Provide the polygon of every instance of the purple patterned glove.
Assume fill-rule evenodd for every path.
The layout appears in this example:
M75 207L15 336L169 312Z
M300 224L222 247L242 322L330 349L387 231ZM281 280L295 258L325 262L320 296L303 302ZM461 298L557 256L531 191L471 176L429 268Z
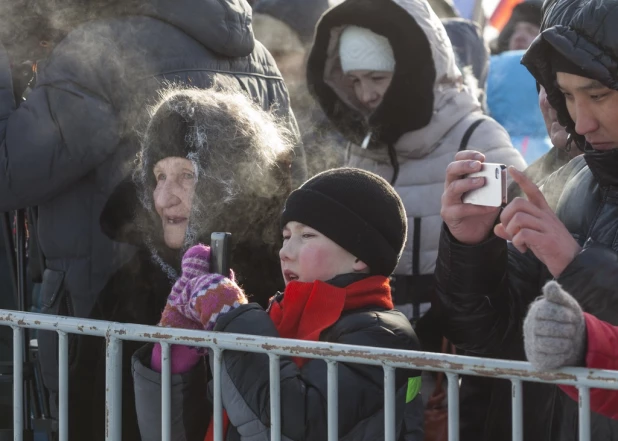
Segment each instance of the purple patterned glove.
M242 290L236 283L232 274L232 280L221 275L209 273L210 248L203 245L196 245L188 250L182 258L182 276L175 284L169 297L160 322L160 326L194 329L212 330L219 315L247 302L246 298Z
M227 312L241 304L247 303L245 295L235 282L233 272L230 279L221 275L209 273L210 247L202 245L196 245L188 250L182 258L182 275L175 283L169 296L158 326L203 330L212 330L220 314ZM205 352L203 348L195 348L177 345L172 345L170 355L172 366L172 374L186 372L196 365L200 358ZM151 368L161 373L161 345L156 343L151 356Z

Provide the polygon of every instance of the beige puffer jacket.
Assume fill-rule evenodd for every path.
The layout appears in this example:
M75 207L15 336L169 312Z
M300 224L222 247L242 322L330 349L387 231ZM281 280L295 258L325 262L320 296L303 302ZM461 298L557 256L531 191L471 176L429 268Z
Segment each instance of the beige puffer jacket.
M394 186L404 203L409 221L408 240L395 274L400 275L432 274L434 270L442 221L440 211L446 168L458 150L468 128L479 119L485 120L472 132L467 148L484 152L488 162L497 162L523 169L527 165L517 150L513 148L508 134L496 121L482 114L478 101L463 84L462 76L456 65L452 47L441 22L424 0L347 0L326 13L318 25L315 45L309 58L308 79L310 89L329 117L351 142L346 155L346 165L372 171L391 181L394 172L387 146L389 142L394 146L400 169ZM369 27L369 22L373 31L388 37L395 52L396 66L394 78L379 108L366 121L356 109L360 108L352 89L342 72L338 52L339 36L346 25L354 24ZM427 53L417 57L415 51L420 52L419 35L429 43ZM373 137L368 149L359 148L367 133L372 132L380 134ZM433 70L422 62L423 57L433 60ZM423 112L422 99L434 103ZM414 46L405 51L406 41L415 41ZM381 132L374 127L387 126ZM398 133L397 128L410 127Z

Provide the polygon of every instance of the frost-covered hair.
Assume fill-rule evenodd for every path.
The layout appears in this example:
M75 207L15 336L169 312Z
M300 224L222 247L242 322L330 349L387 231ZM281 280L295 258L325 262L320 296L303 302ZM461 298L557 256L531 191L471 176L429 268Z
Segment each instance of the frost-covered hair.
M149 122L142 136L140 153L134 175L141 203L147 214L145 219L138 219L139 226L144 230L155 259L175 278L174 266L162 251L162 232L160 219L154 208L153 194L156 184L153 169L157 162L167 157L182 157L191 160L196 171L197 180L185 242L180 254L175 252L177 259L189 247L198 243L210 243L210 233L217 231L231 231L233 245L232 264L241 282L249 293L259 296L265 285L271 286L280 278L279 260L277 253L281 239L278 223L283 204L291 189L290 172L292 145L286 132L270 113L263 111L242 93L225 91L192 89L179 89L171 87L162 92L159 102L151 109ZM272 296L275 292L272 286L264 295Z

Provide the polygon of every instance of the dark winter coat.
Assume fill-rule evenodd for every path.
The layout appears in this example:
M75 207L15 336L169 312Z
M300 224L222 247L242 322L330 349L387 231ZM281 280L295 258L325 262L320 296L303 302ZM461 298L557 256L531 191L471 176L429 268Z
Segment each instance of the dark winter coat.
M523 345L522 326L529 304L541 294L541 288L552 276L544 265L530 252L522 254L503 240L495 236L476 246L465 246L458 243L445 228L442 233L436 272L439 302L445 326L445 335L459 348L479 355L518 360L525 360ZM557 200L556 214L584 249L563 272L557 280L568 292L572 293L585 311L614 325L618 324L618 241L618 205L614 202L618 196L618 151L602 152L589 152L575 159L547 180L545 187L551 193L547 196L550 204ZM577 404L555 386L529 383L524 384L524 439L567 441L577 438ZM487 393L491 398L483 440L504 439L511 433L511 389L509 381L493 380L492 389ZM618 423L593 413L592 418L592 439L618 440ZM563 187L562 181L566 183L562 192L556 190Z
M253 6L253 12L268 15L285 23L293 30L297 33L299 38L304 45L308 45L312 44L316 24L321 15L329 8L329 0L314 0L310 1L302 0L257 0Z
M112 190L127 174L138 147L134 133L147 104L151 104L163 82L172 81L199 87L209 87L216 76L228 86L245 90L267 110L275 107L281 116L289 120L293 131L297 129L289 110L287 91L272 58L253 37L250 25L250 9L243 0L165 0L154 2L144 0L142 6L130 15L87 22L73 30L58 44L45 62L39 65L37 84L25 103L15 110L8 61L3 51L0 57L0 169L0 211L31 205L39 205L38 232L47 267L42 286L42 300L45 313L87 317L92 313L97 297L113 274L130 259L134 251L131 246L113 242L103 234L99 225L100 213ZM39 344L44 381L54 397L57 388L57 355L56 334L41 332ZM90 372L81 369L86 356L79 353L83 347L77 339L72 339L70 352L71 378L77 380L83 373L85 383L90 381Z
M270 440L269 381L268 355L227 351L223 354L222 375L223 403L233 403L227 409L231 421L246 421L237 428L229 426L226 440ZM327 379L326 364L321 360L309 360L300 369L288 356L281 359L282 440L326 440L326 411ZM341 440L378 440L384 437L383 392L383 371L381 367L344 363L338 363L339 396L354 405L339 406L339 432ZM365 308L344 312L338 321L320 334L320 341L395 349L414 350L420 347L407 318L399 311L374 308ZM172 376L172 433L175 440L202 440L208 423L206 418L212 408L204 403L206 392L204 365L200 364L187 374ZM160 407L161 375L149 369L151 349L148 345L138 352L133 360L133 372L142 441L160 440ZM407 404L408 378L420 376L418 371L396 370L397 440L422 441L423 405L420 394ZM278 337L279 333L267 312L254 303L240 307L222 316L217 322L215 331L272 337ZM253 366L249 372L247 366Z

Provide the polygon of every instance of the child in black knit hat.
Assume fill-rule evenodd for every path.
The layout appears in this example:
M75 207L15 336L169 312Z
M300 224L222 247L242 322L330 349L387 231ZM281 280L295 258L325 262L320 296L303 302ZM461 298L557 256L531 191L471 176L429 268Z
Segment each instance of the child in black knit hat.
M402 313L393 309L388 276L394 271L406 240L407 222L402 202L389 184L378 175L358 169L343 168L326 171L309 180L289 196L280 219L284 243L280 253L281 265L286 285L285 291L273 297L266 311L256 304L248 304L241 289L233 280L204 270L196 271L196 261L207 265L209 253L208 247L190 249L191 258L183 261L182 288L170 296L161 321L161 326L176 326L185 319L188 327L234 333L410 350L419 350L419 345L410 323ZM222 391L226 417L226 439L269 439L269 360L267 355L226 351L223 355ZM322 441L327 438L326 364L321 360L294 358L281 359L281 431L285 438ZM338 363L339 394L346 399L339 402L339 435L348 439L384 439L384 375L381 367ZM420 371L396 370L396 439L423 440L423 406L420 394ZM192 405L189 395L196 391L186 384L200 367L198 351L187 349L171 355L194 361L179 364L172 359L172 366L185 365L179 381L171 380L183 390L171 394L183 399L172 404L172 412L186 417L176 419L184 423L175 429L188 431L186 414L196 413L185 408ZM146 408L151 400L138 399L138 416L141 426L158 420L157 415L149 415ZM149 380L141 382L139 377L146 367L135 364L136 391L152 385L152 373L142 373ZM151 360L152 366L160 366L160 355L156 352ZM205 439L213 439L211 423Z

